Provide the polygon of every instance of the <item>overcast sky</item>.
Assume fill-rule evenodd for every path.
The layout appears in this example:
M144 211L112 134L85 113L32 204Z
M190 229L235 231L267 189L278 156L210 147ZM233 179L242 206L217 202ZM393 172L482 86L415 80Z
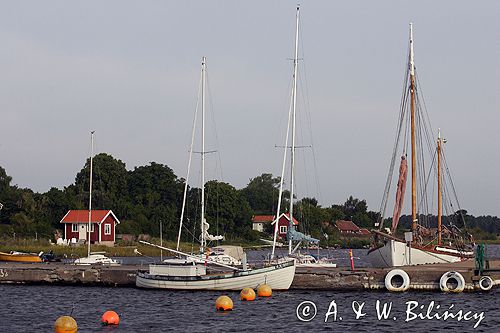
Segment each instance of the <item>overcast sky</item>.
M96 130L96 152L106 152L125 162L128 169L154 161L169 165L179 177L185 176L192 120L196 104L201 56L207 57L211 103L217 131L218 145L209 137L207 147L219 149L224 180L239 188L244 187L252 177L268 172L279 175L281 167L282 151L274 146L283 144L288 108L292 63L296 1L2 1L0 6L0 164L19 186L43 192L53 186L61 188L71 184L89 154L89 130ZM298 196L315 195L323 205L344 202L350 194L366 200L370 209L378 211L390 161L406 59L409 21L414 23L415 61L433 128L441 127L447 141L447 157L462 206L475 215L485 214L500 215L500 115L499 111L500 1L304 1L301 5L301 104L308 106L300 117L298 144L310 145L310 132L314 141L317 172L309 148L298 151ZM212 116L208 116L207 131L213 133ZM311 133L308 126L305 115L311 115ZM315 186L314 174L321 188Z

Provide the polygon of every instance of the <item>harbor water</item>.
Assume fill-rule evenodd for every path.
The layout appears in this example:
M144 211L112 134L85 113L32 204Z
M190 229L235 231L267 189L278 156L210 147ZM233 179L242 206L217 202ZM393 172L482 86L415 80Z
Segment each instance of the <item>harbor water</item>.
M80 332L158 332L181 331L185 332L250 331L268 331L305 332L350 330L354 332L383 332L405 330L413 332L442 332L446 331L465 332L497 332L500 325L499 300L500 292L496 289L490 292L448 294L433 292L409 292L398 294L383 292L355 292L297 291L275 292L271 298L258 298L252 302L241 302L237 292L196 292L153 290L143 290L131 288L74 287L54 286L0 285L2 304L0 311L0 332L53 332L53 324L59 316L71 314L77 321ZM408 320L419 313L426 314L432 301L435 305L430 314L441 313L450 308L453 313L471 311L470 320L428 318ZM116 311L120 316L121 324L117 327L100 327L100 318L106 310ZM233 311L223 313L215 311L215 299L224 294L230 296L234 303ZM376 305L380 300L379 309L392 303L391 311L387 319L378 319ZM408 302L418 302L418 308L407 314ZM335 310L331 304L336 303L336 315L332 314L325 320L327 312ZM482 313L484 317L474 329L479 319L472 316ZM360 313L358 320L352 306Z

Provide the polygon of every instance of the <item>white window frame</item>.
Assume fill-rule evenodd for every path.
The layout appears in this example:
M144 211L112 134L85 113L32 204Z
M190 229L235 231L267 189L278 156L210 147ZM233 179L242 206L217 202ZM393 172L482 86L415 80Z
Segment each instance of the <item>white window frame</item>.
M76 223L74 223L73 222L71 231L74 233L75 233L79 232L78 227L80 226Z
M279 228L280 233L287 233L287 226L282 226L284 225L280 226L280 230Z
M91 223L91 225L90 232L93 233L94 231L94 223Z
M112 227L110 223L105 223L104 226L104 235L111 235L111 229L112 231L111 227Z

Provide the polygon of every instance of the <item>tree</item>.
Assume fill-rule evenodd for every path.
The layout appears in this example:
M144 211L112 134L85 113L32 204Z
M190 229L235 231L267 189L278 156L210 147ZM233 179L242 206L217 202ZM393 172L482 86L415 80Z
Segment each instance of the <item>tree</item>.
M206 183L205 187L206 191L206 218L209 224L211 224L210 233L215 234L218 228L219 235L227 232L230 236L235 236L241 233L245 233L251 231L251 217L252 215L250 207L244 196L231 185L223 182L213 180Z
M105 153L97 154L93 159L93 208L98 209L112 209L119 204L123 197L128 197L128 192L127 184L128 178L128 173L123 162ZM82 170L76 176L75 183L75 187L77 198L82 202L84 207L88 207L90 172L89 168L91 159L87 159L86 163Z
M264 173L259 176L251 179L247 186L241 190L242 195L246 198L251 209L257 214L266 214L275 213L279 192L280 177L274 177L269 173Z

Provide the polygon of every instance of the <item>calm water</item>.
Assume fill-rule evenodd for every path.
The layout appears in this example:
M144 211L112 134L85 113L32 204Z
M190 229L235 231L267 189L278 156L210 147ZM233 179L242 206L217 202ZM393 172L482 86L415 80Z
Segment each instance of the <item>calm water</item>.
M404 329L414 332L440 332L447 331L466 332L470 331L485 332L497 332L500 326L499 293L498 289L488 293L464 293L460 294L424 293L409 292L401 294L392 294L385 292L306 292L292 291L275 293L271 299L258 299L253 302L242 302L238 300L238 292L225 293L234 300L234 311L226 313L215 312L215 299L223 292L180 292L121 288L0 285L0 292L2 303L0 310L0 332L53 332L53 324L59 316L69 314L74 304L73 316L77 321L80 332L156 332L179 331L189 332L244 331L285 331L289 332L343 330L348 329L354 332L394 331ZM478 312L484 312L484 318L475 331L473 327L478 320L465 321L417 319L405 323L407 301L415 301L427 307L432 300L447 310L454 303L453 311L460 310ZM302 301L313 301L317 308L317 316L309 322L300 322L296 315L296 308ZM121 316L121 324L118 328L100 327L100 317L106 310L114 310ZM375 305L377 300L388 303L393 302L391 314L387 320L378 320ZM365 304L362 310L366 315L356 320L350 304L354 301ZM337 305L337 321L333 321L334 316L330 315L328 323L324 323L325 315L330 304L334 299ZM299 311L302 315L307 312Z
M447 294L436 292L409 292L398 294L383 292L364 292L296 291L278 292L268 299L261 298L253 302L240 302L238 292L191 292L156 290L145 290L127 288L0 285L0 332L53 332L53 325L58 316L72 314L78 324L80 332L156 332L179 331L187 332L244 331L285 331L289 332L347 330L354 332L373 332L396 331L404 329L414 332L441 332L445 331L466 332L500 332L500 292L498 288L490 292L480 293ZM476 329L472 328L480 319L460 320L416 319L406 322L408 302L418 302L418 306L410 314L426 313L428 306L433 300L436 304L430 314L441 313L450 308L452 313L472 311L471 316L483 312L484 318ZM298 305L305 301L314 302L317 309L315 318L308 322L299 321L296 312ZM115 328L100 326L100 317L107 310L115 310L121 316L121 325ZM234 311L226 313L215 312L215 299L222 294L230 295L234 303ZM383 304L392 302L392 310L387 319L377 320L376 303L378 299ZM348 266L347 250L331 251L332 257L344 258L338 264ZM358 319L352 309L352 302L365 303L361 311L366 314ZM330 315L327 323L323 322L332 300L337 306L337 316ZM356 260L358 266L367 265L364 256L367 250L358 250L353 254L361 259ZM305 319L314 312L311 305L310 310L302 308L298 313ZM489 248L490 256L498 257L499 246ZM253 251L251 257L257 259L261 251ZM423 304L423 310L418 311ZM441 306L436 312L437 305Z

